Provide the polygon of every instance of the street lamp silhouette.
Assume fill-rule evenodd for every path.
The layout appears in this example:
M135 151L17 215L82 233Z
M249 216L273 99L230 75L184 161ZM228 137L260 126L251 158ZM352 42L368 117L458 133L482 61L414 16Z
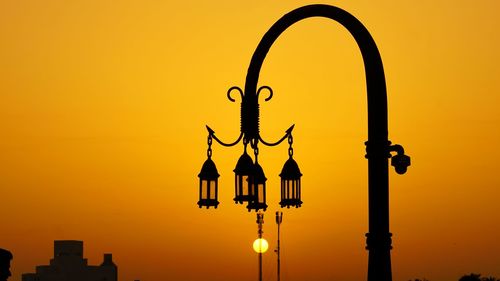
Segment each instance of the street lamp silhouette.
M235 168L236 186L236 203L248 202L247 209L252 210L266 209L265 196L265 176L258 162L259 142L268 146L275 146L288 139L290 147L289 156L281 174L281 207L300 207L302 203L300 179L302 175L297 164L293 159L293 147L292 126L288 129L283 137L275 143L269 143L262 139L259 133L259 107L258 98L263 90L269 91L269 96L264 100L269 101L273 95L272 89L267 86L257 87L260 69L267 53L274 42L288 27L301 20L312 17L324 17L338 22L349 31L357 43L362 55L365 69L368 107L368 140L365 144L368 163L369 230L366 236L366 248L369 252L368 263L368 281L392 281L390 251L392 247L392 235L389 231L389 204L388 159L392 157L391 164L399 175L405 173L410 163L410 158L404 154L404 148L399 145L392 145L388 138L387 105L386 86L382 61L377 47L371 35L361 22L349 13L337 7L326 5L309 5L294 10L285 15L270 28L258 45L251 59L246 78L244 91L237 87L230 88L227 93L228 99L234 102L231 93L236 89L241 96L241 134L234 143L226 143L217 138L214 131L207 126L209 143L207 162L210 160L212 138L224 146L233 146L243 140L244 152L241 157L245 157L248 143L253 150L255 159L253 164L256 168L243 171ZM218 172L213 168L210 175L200 174L200 197L199 206L216 207L218 203L217 198L204 201L201 195L212 194L209 190L212 186L217 187ZM396 156L391 156L391 152L395 152ZM206 180L211 184L202 184Z
M209 150L208 159L204 163L200 172L198 176L199 176L200 180L199 197L198 206L206 206L208 209L210 206L217 207L219 203L217 199L218 197L218 179L219 175L216 168L215 164L211 158L211 150Z

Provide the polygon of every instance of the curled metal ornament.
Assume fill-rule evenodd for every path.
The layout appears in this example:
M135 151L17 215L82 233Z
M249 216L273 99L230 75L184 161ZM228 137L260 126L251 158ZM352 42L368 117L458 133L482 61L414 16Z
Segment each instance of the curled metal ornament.
M227 91L227 95L228 99L232 102L235 102L236 101L235 99L231 97L231 93L233 90L237 90L240 94L240 95L243 100L244 94L241 88L237 87L238 86L234 86L228 89L230 90Z
M270 101L268 100L272 99L273 95L273 91L271 87L267 86L262 86L258 89L257 93L257 97L258 97L261 91L265 89L269 91L269 96L264 100L266 101Z

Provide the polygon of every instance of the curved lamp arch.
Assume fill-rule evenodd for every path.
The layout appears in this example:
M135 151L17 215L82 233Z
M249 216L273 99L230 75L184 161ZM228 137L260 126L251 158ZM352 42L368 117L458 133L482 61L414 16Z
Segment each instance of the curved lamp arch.
M367 250L369 251L368 280L387 281L392 281L390 253L392 235L389 231L388 163L390 144L388 137L387 102L386 86L383 66L380 54L374 40L362 23L349 13L337 7L326 5L310 5L296 9L285 15L275 23L263 37L256 49L251 60L246 77L245 90L245 96L248 97L247 102L253 103L257 102L255 93L262 64L270 48L275 41L288 27L301 20L312 17L322 17L331 19L340 23L350 32L356 41L362 54L365 70L367 89L368 111L368 129L367 154L369 168L369 231L366 235L367 239ZM251 97L255 97L254 101Z
M401 175L410 164L410 158L404 154L404 149L399 145L392 145L388 138L387 98L384 71L380 54L374 40L363 24L351 14L337 7L327 5L315 4L302 7L294 10L285 15L274 24L263 37L253 55L248 70L242 98L241 139L256 146L259 140L265 145L269 145L260 138L259 127L258 81L260 69L269 50L278 37L289 27L297 22L307 18L316 17L322 17L331 19L341 24L351 33L358 45L361 52L364 64L367 90L368 112L368 140L366 144L366 157L368 161L369 222L369 229L366 235L366 248L369 252L368 263L368 281L392 281L390 249L392 249L392 235L389 230L389 198L388 161L391 156L390 152L398 152L392 159L392 164ZM287 136L291 134L292 125L283 139L272 145L277 145ZM215 137L213 130L209 129L209 133Z

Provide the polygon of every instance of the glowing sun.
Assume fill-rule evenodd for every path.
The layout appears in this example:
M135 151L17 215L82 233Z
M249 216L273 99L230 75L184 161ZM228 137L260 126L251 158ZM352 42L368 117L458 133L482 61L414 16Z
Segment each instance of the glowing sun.
M254 251L258 253L265 253L268 249L269 246L267 241L266 240L262 238L259 238L254 241L253 246Z

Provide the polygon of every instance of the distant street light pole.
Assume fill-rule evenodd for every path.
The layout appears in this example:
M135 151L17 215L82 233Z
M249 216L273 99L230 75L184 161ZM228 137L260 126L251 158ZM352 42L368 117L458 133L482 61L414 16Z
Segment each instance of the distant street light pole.
M254 250L258 253L258 281L262 281L262 254L267 251L268 247L268 244L266 240L262 238L263 231L262 228L264 221L264 213L258 211L257 215L258 233L258 239L255 240L253 246Z
M280 244L280 226L282 222L283 217L283 213L278 211L276 213L277 232L277 246L276 250L277 256L277 281L280 281L280 249L281 251Z
M410 158L405 154L402 145L392 145L388 139L387 104L386 86L382 61L377 47L371 35L361 22L352 15L337 7L326 5L309 5L294 10L285 15L270 28L258 45L251 59L246 78L244 91L237 87L231 87L227 95L232 102L236 101L230 95L233 90L237 90L241 96L241 134L234 143L226 143L217 138L214 131L207 126L208 134L208 142L207 159L203 165L200 174L199 197L198 206L218 207L218 174L215 164L211 158L212 154L211 146L213 140L224 146L233 146L243 140L244 151L235 168L235 203L248 202L247 210L266 210L266 178L262 168L258 162L259 142L268 146L275 146L287 139L289 144L289 158L283 167L281 174L281 207L300 207L302 203L301 196L301 172L293 157L292 125L281 139L273 143L266 142L260 135L259 126L259 107L258 98L262 90L268 90L269 96L264 100L269 101L273 95L272 89L267 86L257 87L260 69L269 49L275 41L288 27L301 20L312 17L322 17L331 19L340 23L352 34L360 49L365 67L368 107L368 140L365 144L368 163L369 231L366 235L366 248L369 252L368 263L368 281L392 281L390 250L392 250L392 235L389 230L389 196L388 159L392 157L391 164L398 174L404 174L410 164ZM255 163L247 153L247 144L254 150ZM397 153L391 157L391 152Z
M262 239L262 232L263 234L262 227L264 214L262 213L257 213L258 232L258 238L261 239ZM258 257L259 255L259 281L262 281L262 250L259 250ZM262 243L261 241L260 243Z

